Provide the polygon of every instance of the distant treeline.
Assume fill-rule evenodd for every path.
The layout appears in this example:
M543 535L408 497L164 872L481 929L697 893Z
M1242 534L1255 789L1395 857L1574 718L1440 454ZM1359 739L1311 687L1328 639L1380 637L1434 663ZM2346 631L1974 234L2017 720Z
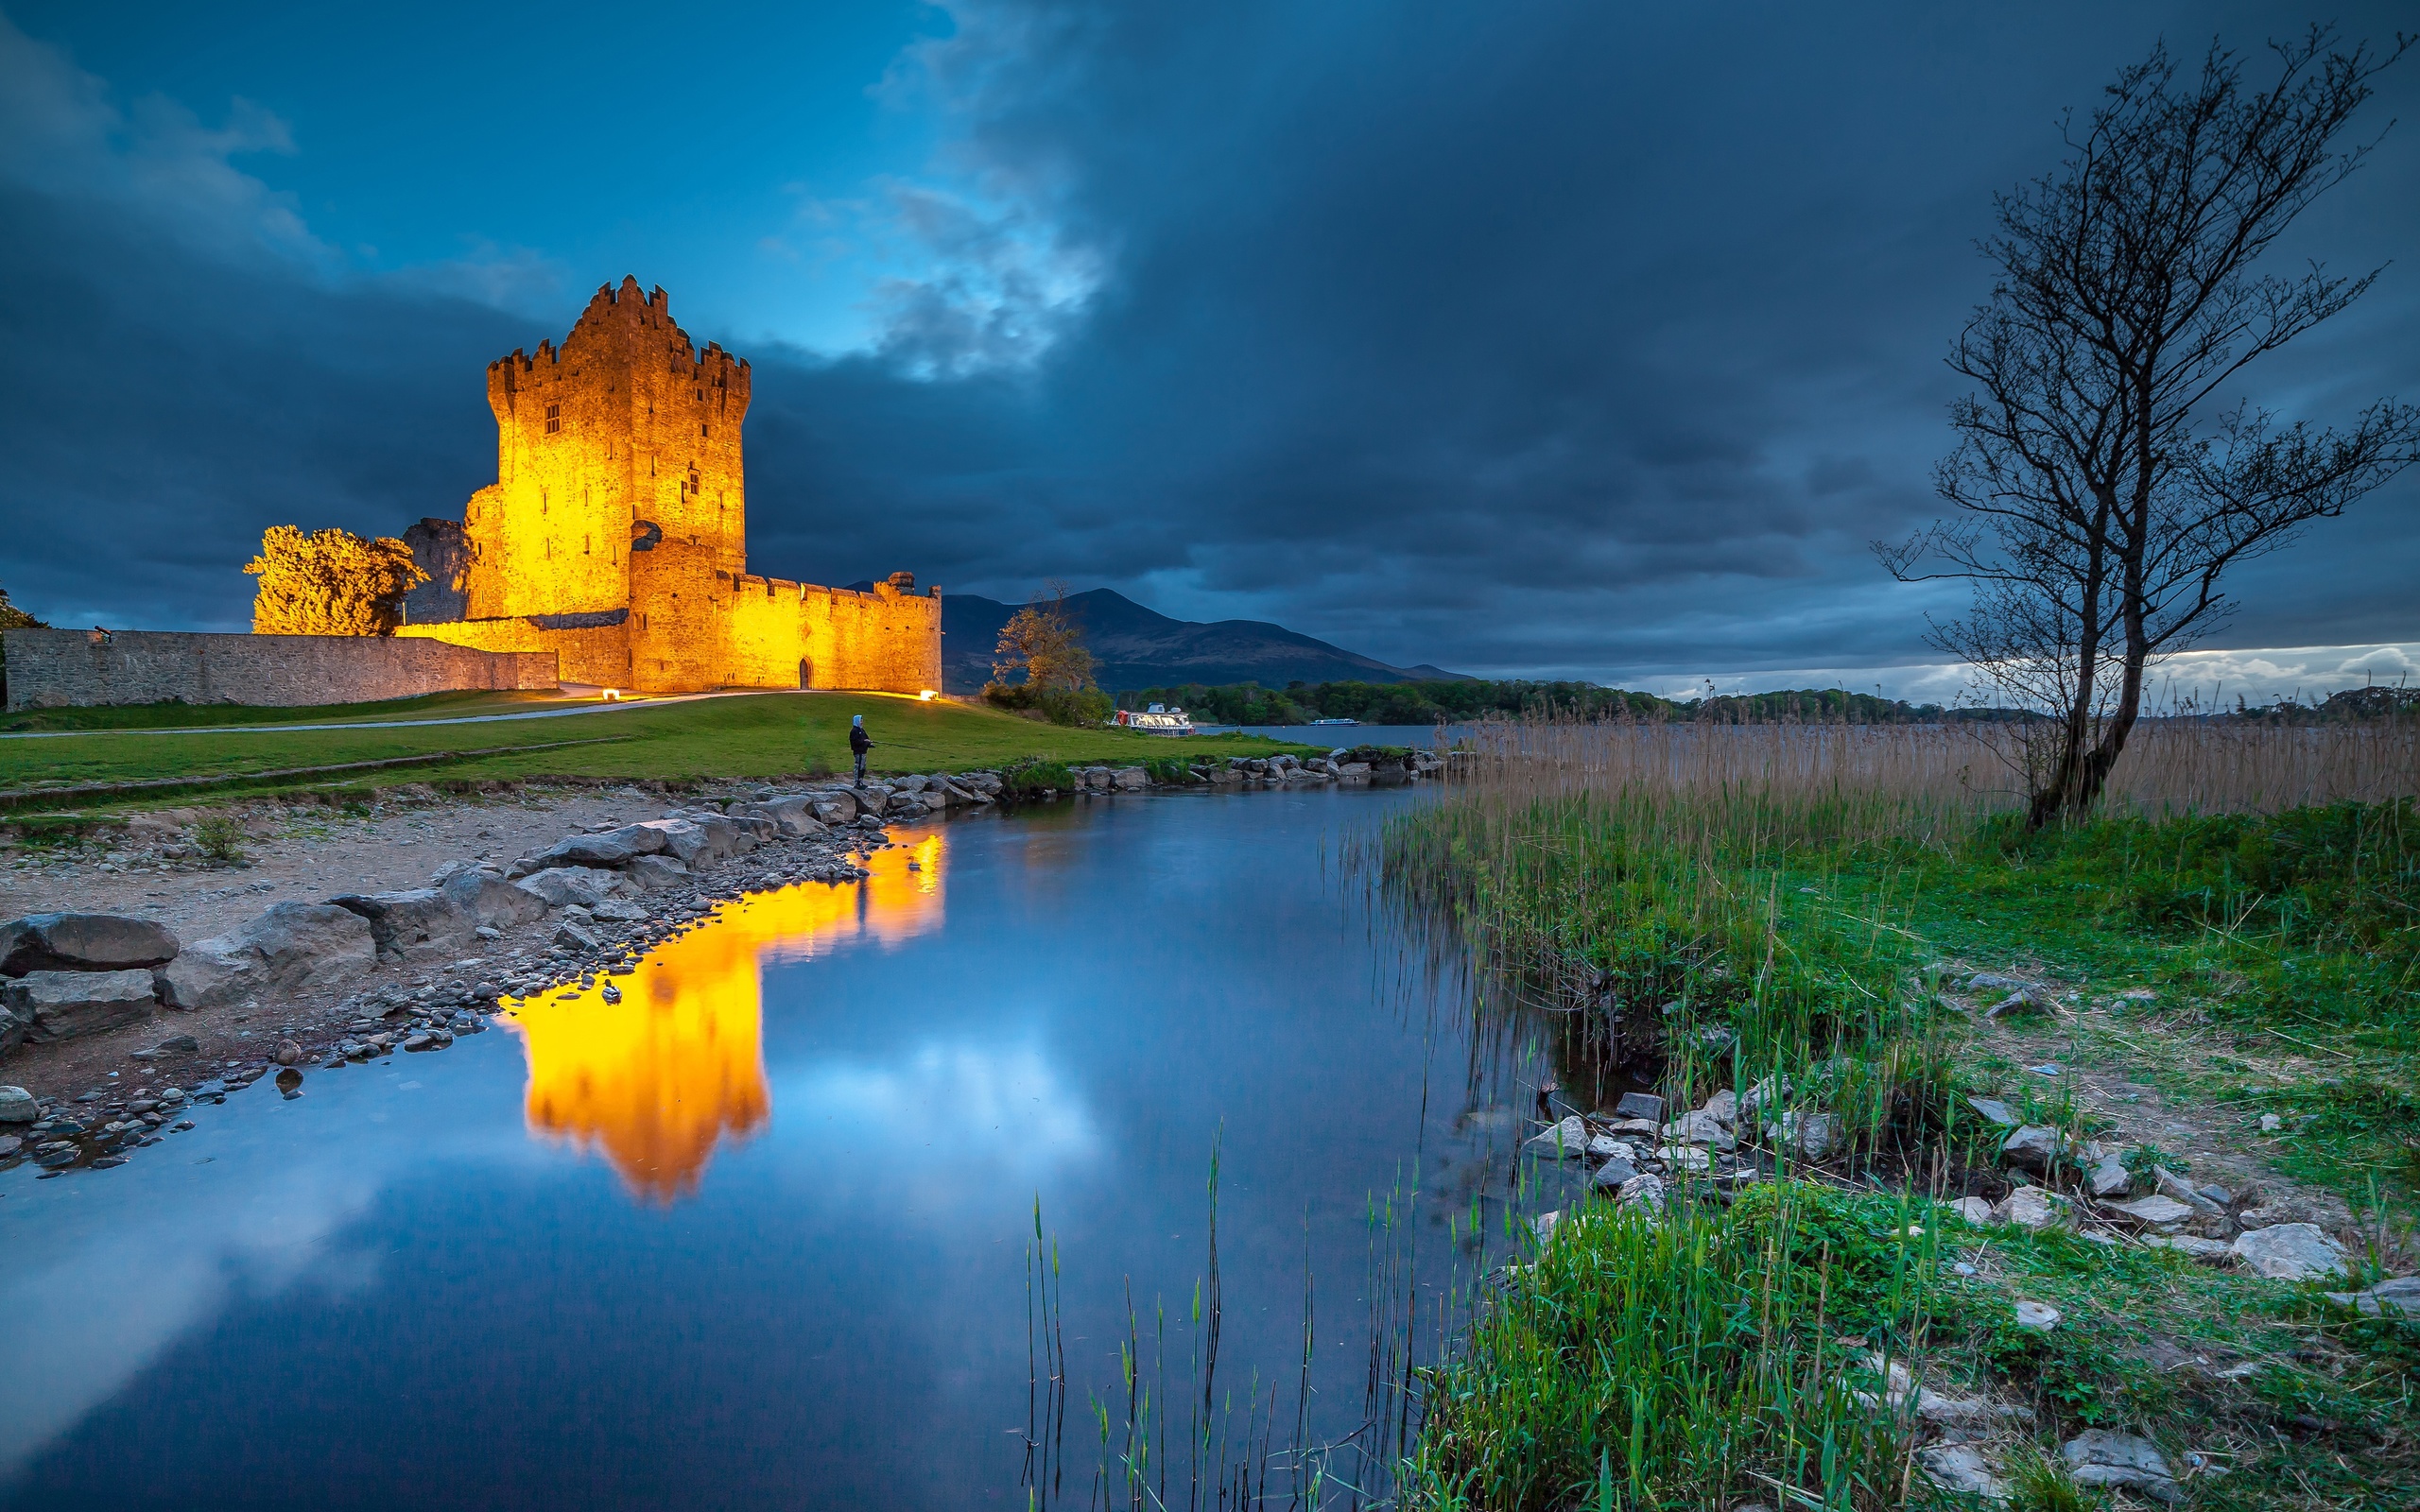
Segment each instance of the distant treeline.
M1193 684L1120 693L1117 707L1137 711L1155 703L1184 707L1198 724L1299 725L1325 718L1350 718L1368 725L1425 725L1548 711L1584 719L1636 719L1733 723L1937 723L1950 720L2018 717L2009 711L1946 709L1939 704L1915 704L1837 689L1784 691L1679 700L1579 681L1443 679L1387 684L1352 681L1290 684L1275 690L1250 682L1219 686Z

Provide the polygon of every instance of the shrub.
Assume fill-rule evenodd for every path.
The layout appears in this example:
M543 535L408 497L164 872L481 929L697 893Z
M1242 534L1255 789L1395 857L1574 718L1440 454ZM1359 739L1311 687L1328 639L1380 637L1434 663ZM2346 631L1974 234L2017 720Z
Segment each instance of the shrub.
M202 818L194 827L195 843L203 859L213 865L229 866L241 864L247 857L241 843L246 835L243 828L236 820L225 816L210 816Z

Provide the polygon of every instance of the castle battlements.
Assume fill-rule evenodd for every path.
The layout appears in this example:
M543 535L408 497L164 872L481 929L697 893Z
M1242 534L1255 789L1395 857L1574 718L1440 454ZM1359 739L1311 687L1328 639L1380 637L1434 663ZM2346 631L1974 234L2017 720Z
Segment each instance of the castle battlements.
M409 538L434 581L409 597L406 632L493 649L559 649L568 679L658 692L721 686L858 687L911 692L939 687L939 590L917 595L908 573L864 593L750 576L746 569L743 424L750 399L751 365L711 341L700 351L670 318L667 294L630 279L599 287L560 346L549 339L488 365L488 394L498 427L497 482L473 495L461 523L425 520ZM529 636L577 638L525 645Z

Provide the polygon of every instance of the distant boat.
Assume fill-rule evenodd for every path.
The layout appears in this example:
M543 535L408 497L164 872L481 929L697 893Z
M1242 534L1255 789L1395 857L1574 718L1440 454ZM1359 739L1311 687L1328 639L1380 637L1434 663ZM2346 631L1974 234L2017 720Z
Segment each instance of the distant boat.
M1184 709L1155 703L1144 711L1117 711L1115 720L1119 727L1149 734L1173 736L1188 736L1195 733L1195 728Z
M1309 722L1315 726L1354 726L1361 723L1357 719L1347 717L1316 719Z

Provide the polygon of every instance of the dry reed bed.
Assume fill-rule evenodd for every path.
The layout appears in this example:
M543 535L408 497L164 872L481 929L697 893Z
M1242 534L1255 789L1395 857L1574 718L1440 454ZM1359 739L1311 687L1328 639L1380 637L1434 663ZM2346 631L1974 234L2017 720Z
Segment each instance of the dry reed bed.
M1848 805L1847 818L1875 837L1928 838L2023 804L2021 732L2010 726L1703 725L1534 717L1479 725L1460 742L1469 753L1462 771L1473 783L1521 800L1628 790L1678 796ZM2184 813L2258 812L2343 801L2377 802L2420 793L2420 720L2401 719L2308 727L2240 725L2180 718L2138 725L2113 774L2108 807L2153 816Z

